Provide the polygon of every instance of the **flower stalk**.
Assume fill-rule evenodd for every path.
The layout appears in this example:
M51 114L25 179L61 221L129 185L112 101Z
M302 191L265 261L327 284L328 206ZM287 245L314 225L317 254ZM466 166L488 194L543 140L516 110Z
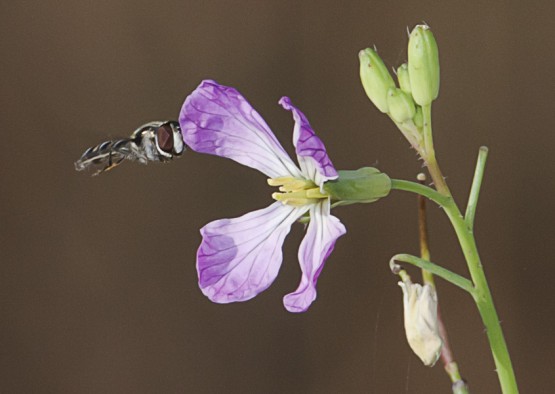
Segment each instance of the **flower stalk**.
M471 281L439 265L410 254L397 254L390 259L390 268L393 273L397 274L403 269L396 262L401 262L408 263L427 271L447 281L471 294L473 293L474 289Z
M431 192L428 187L414 182L392 180L392 189L410 191L431 199L442 207L451 222L458 239L470 273L471 281L437 265L410 255L395 255L392 260L408 262L423 268L469 292L473 297L485 327L503 394L511 394L518 393L516 379L507 346L479 255L473 231L461 213L450 192L438 166L437 161L426 161L438 192ZM469 203L471 205L469 218L474 218L475 206L480 190L487 153L487 149L481 149L478 165Z
M447 330L442 318L440 305L438 304L437 318L439 334L442 340L443 345L441 351L441 358L444 365L444 369L452 382L452 390L454 394L469 394L469 389L467 384L460 374L458 365L455 361L448 337ZM417 195L418 211L418 225L420 252L422 259L430 260L430 250L428 240L427 215L426 212L426 200L422 195ZM423 269L422 272L423 283L428 284L435 288L435 283L433 273ZM417 177L420 184L424 184L426 180L425 173L420 173Z
M443 207L453 226L458 238L467 263L474 287L473 296L483 322L485 326L488 339L496 367L503 394L511 394L518 393L518 390L512 364L497 312L494 305L492 297L478 252L476 243L473 232L468 226L454 201L451 199L449 205Z

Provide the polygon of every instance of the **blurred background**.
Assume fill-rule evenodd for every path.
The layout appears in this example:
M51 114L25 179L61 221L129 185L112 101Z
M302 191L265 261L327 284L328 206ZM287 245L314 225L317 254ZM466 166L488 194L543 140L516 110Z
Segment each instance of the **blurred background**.
M290 152L293 121L276 103L285 94L304 111L325 143L336 167L349 170L373 164L394 178L414 179L422 165L389 119L377 111L365 96L358 77L358 50L375 44L387 65L396 67L406 60L407 28L424 21L431 25L440 47L442 89L434 107L434 135L439 161L460 206L465 205L479 145L491 147L476 222L476 235L522 392L547 393L552 391L554 311L553 283L555 163L550 159L554 144L553 71L555 64L553 5L546 1L437 2L303 1L4 1L0 3L0 113L2 124L0 167L0 392L8 393L447 393L450 385L440 363L433 368L424 367L411 352L404 338L401 291L388 268L388 259L397 252L418 253L415 197L398 191L376 204L335 209L349 233L339 240L318 282L319 297L307 313L294 316L283 309L282 296L296 289L300 276L296 254L304 229L296 224L286 240L281 274L268 290L249 302L217 306L204 297L197 286L195 255L200 239L199 228L213 219L238 216L272 203L263 174L225 159L188 152L171 164L126 164L97 178L74 170L73 163L86 148L113 137L129 135L136 127L150 120L176 119L184 99L205 77L238 88L255 106ZM438 280L440 302L456 358L474 394L500 392L482 323L471 299L458 289ZM432 259L466 276L465 262L444 213L429 204Z

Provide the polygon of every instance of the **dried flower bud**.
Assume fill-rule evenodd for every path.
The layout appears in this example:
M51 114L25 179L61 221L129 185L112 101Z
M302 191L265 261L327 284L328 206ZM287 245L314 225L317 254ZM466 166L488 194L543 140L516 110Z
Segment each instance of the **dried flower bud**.
M419 284L415 284L409 282L398 282L403 291L404 311L404 321L407 340L411 348L426 366L433 366L440 356L442 345L442 341L440 336L437 315L437 310L438 306L437 295L434 288L428 284L422 286Z
M440 73L438 49L436 41L429 27L425 25L417 25L412 31L410 35L408 47L408 67L412 94L415 102L420 106L428 105L437 98L439 91Z
M368 48L359 52L360 69L360 76L363 87L368 97L382 113L388 113L387 94L388 90L395 87L395 83L391 75L382 60L376 52L376 51L370 48Z

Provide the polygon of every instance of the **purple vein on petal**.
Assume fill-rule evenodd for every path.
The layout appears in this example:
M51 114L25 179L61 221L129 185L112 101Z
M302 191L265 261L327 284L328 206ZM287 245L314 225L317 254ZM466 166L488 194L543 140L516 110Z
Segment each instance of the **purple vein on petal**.
M232 159L242 164L259 170L270 177L275 177L288 175L299 176L299 170L290 158L262 118L239 92L232 88L220 85L213 81L204 81L186 99L180 114L180 123L185 142L195 151L212 154ZM264 166L258 161L249 158L253 154L265 159ZM238 155L236 151L242 151L243 155Z
M336 242L339 237L346 233L344 225L335 217L329 214L329 201L325 201L312 206L310 210L311 221L308 226L306 234L300 246L298 256L302 274L301 280L299 285L295 292L289 294L284 297L284 305L289 312L305 312L316 298L317 294L316 287L317 281L327 259L333 250Z
M212 222L201 229L203 240L197 254L197 268L199 276L199 284L203 293L215 302L222 303L247 300L255 296L267 288L273 281L277 275L282 261L282 253L281 248L285 237L289 232L291 225L309 208L294 208L277 202L261 210L255 211L234 219L225 219Z
M326 148L322 141L315 133L305 115L298 108L293 105L288 97L282 97L279 103L284 109L291 111L295 122L293 137L293 142L295 146L299 164L304 174L308 175L319 185L328 180L337 178L338 174L330 159L327 154Z

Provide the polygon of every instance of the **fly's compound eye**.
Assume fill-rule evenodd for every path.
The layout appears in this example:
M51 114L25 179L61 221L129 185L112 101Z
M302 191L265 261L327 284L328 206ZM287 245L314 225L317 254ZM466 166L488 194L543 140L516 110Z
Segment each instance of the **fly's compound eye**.
M158 148L164 152L170 155L172 154L174 145L173 130L169 124L162 124L156 131L156 137Z
M176 122L170 122L173 132L173 149L174 155L179 156L185 151L185 146L183 140L183 138L179 124Z

